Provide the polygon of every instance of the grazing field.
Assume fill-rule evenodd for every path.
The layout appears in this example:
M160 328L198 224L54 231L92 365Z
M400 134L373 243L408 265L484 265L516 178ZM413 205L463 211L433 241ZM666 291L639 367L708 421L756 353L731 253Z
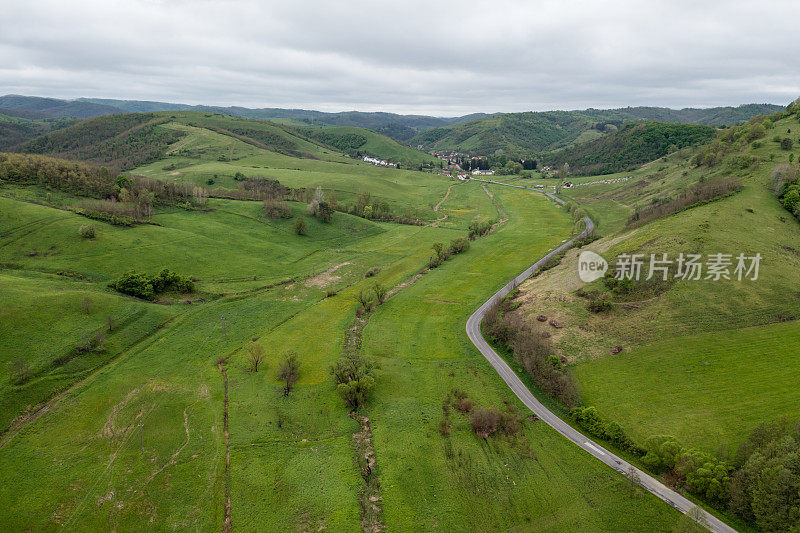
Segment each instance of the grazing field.
M678 337L654 342L623 353L578 365L574 370L582 386L584 403L595 406L604 414L618 422L640 441L653 434L670 434L682 441L725 456L761 422L783 416L796 416L800 395L795 378L800 370L800 321L764 326Z
M453 529L492 527L571 530L602 525L601 529L669 530L680 518L677 512L652 497L632 490L626 480L580 453L542 424L523 420L523 440L475 437L464 418L449 437L455 455L447 458L445 440L438 432L442 397L460 387L482 404L499 406L514 397L467 342L463 324L470 311L509 277L571 231L571 217L535 192L456 183L420 173L386 170L385 197L396 204L417 204L417 185L430 199L431 225L413 226L379 223L336 212L328 225L307 217L309 236L294 234L291 220L267 220L256 202L210 199L207 211L157 208L149 225L118 227L94 221L95 239L78 236L86 218L49 206L47 193L30 188L5 188L0 203L0 286L14 304L4 309L2 332L20 340L0 351L4 363L34 351L31 368L48 370L21 386L5 383L0 390L5 405L23 415L0 435L0 468L9 482L0 488L4 527L44 529L219 529L226 518L225 503L230 497L232 524L243 530L355 530L363 520L359 503L364 487L352 441L360 425L350 417L328 374L355 316L357 294L379 285L400 290L372 314L363 336L362 353L381 363L376 387L363 413L371 419L385 522L391 530L414 525ZM165 295L154 304L119 295L105 286L130 268L154 273L165 267L198 279L196 295ZM466 236L467 226L475 220L499 220L494 232L418 279L435 244ZM80 356L64 367L49 367L52 355L70 348L84 333L102 326L106 315L118 316L119 328L107 336L106 350ZM299 170L302 186L356 180L385 170L347 164L354 173L321 177ZM298 353L301 377L288 397L275 373L288 350ZM248 369L251 346L261 346L265 357L257 373ZM45 325L66 332L57 338L47 335ZM295 218L303 214L305 204L291 204ZM87 295L92 301L88 315L81 304Z

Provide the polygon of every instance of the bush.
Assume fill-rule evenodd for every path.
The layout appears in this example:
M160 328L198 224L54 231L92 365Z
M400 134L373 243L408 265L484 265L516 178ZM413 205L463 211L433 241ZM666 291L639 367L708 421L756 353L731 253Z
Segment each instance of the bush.
M267 218L271 219L292 218L293 215L291 210L286 202L275 197L268 197L263 200L263 209Z
M458 238L451 241L449 248L449 252L453 255L459 254L467 251L470 247L470 243L468 239L464 238Z
M596 292L592 294L589 302L587 308L590 312L597 313L613 309L613 303L610 296L607 292Z
M295 222L294 226L294 230L297 235L303 236L308 234L307 226L304 217L298 217Z
M79 233L82 238L89 239L94 239L96 235L95 228L93 225L82 225L79 229Z
M634 442L626 435L621 427L616 422L604 420L599 414L593 406L588 407L575 407L570 412L570 417L591 435L598 438L611 442L623 449L636 453L639 451Z
M787 137L783 138L780 142L780 146L782 150L791 150L793 146L793 140Z
M473 221L468 228L468 236L469 240L474 240L478 237L485 236L491 230L492 224L490 221Z
M667 435L654 435L646 439L643 447L645 454L642 458L643 463L652 470L658 472L662 472L672 470L677 463L683 452L683 446L679 443L675 437Z
M129 271L118 280L110 284L109 286L121 293L147 300L152 300L156 296L151 277L144 274L133 271Z
M478 407L472 411L470 418L470 426L477 436L487 439L497 431L501 424L502 416L500 412L493 408L488 408Z

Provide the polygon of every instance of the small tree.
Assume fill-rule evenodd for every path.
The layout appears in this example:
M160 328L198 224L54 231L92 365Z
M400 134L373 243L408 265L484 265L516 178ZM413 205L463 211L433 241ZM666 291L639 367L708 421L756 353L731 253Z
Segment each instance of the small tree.
M295 222L294 226L294 230L296 234L303 236L303 235L307 235L307 226L304 217L298 217Z
M359 302L363 309L367 309L371 303L371 300L368 293L367 294L362 288L356 296L357 301Z
M251 344L247 346L248 356L248 370L251 372L258 372L259 365L263 362L264 356L263 349L261 345L257 344Z
M81 309L84 313L88 315L92 313L91 312L93 304L92 300L89 296L85 296L81 301L80 305Z
M116 325L116 321L113 316L109 315L105 317L105 321L108 329L108 332L112 332L115 329Z
M358 353L348 353L339 358L336 363L331 369L331 374L337 386L337 390L347 406L354 410L365 403L368 395L375 383L374 372L376 366L373 362L366 359Z
M278 369L277 378L284 382L284 396L288 396L293 386L299 378L299 364L296 353L291 351L284 354L284 358Z

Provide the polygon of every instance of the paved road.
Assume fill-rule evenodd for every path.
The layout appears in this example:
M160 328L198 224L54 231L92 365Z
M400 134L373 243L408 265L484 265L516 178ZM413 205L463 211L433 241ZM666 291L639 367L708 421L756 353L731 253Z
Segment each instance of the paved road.
M590 233L595 228L590 218L584 217L585 229L581 234L567 241L540 259L502 288L470 316L466 324L466 331L469 338L499 374L520 400L543 421L569 440L593 456L620 473L627 476L634 472L638 475L641 486L683 513L687 513L696 507L694 503L661 483L651 476L620 458L585 436L557 416L543 405L529 390L510 367L491 347L482 336L480 326L486 311L496 302L506 296L550 258L570 247L574 242ZM712 532L735 533L735 530L717 518L698 507L698 520ZM560 204L565 203L550 193L543 193Z

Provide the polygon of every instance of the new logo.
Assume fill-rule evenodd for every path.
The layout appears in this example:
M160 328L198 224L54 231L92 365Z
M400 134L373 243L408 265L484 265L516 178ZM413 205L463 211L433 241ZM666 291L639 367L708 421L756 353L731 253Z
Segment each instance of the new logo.
M581 252L578 259L578 274L581 281L588 283L594 281L603 277L607 271L609 266L606 260L601 256L594 252L586 250Z

